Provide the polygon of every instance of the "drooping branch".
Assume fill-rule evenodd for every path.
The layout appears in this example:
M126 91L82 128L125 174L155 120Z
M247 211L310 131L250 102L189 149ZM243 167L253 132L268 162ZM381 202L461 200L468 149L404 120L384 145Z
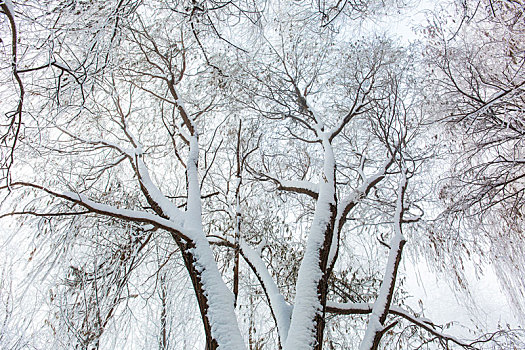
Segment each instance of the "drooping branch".
M22 182L15 182L10 185L12 189L19 186L24 187L28 187L43 191L54 197L62 199L88 209L89 212L111 217L128 221L142 223L150 224L163 229L169 232L172 232L183 239L188 241L192 240L192 233L184 231L183 227L171 221L163 218L151 213L140 211L114 207L109 205L96 202L81 194L70 192L59 192L37 184ZM7 188L3 186L1 189Z
M22 125L22 111L24 102L25 90L18 69L18 50L17 45L19 41L16 23L14 17L14 12L13 5L11 0L1 2L0 7L4 13L8 18L11 31L11 68L13 76L17 83L19 91L19 97L16 109L9 115L10 119L7 131L2 135L0 135L0 142L7 143L8 139L12 137L12 141L9 147L10 149L6 160L2 159L2 163L0 166L6 170L7 183L9 183L9 173L14 161L14 153L20 133Z
M424 329L441 340L454 342L458 345L468 349L475 349L471 342L463 341L451 335L441 332L437 329L435 327L434 323L428 319L412 315L410 312L402 308L394 306L390 306L388 313L394 315L399 316ZM327 302L326 310L328 313L340 315L368 314L372 313L372 311L374 304L370 303L341 303Z
M17 216L32 215L30 216L49 218L54 217L75 216L87 214L91 213L91 211L83 211L61 212L38 212L27 210L23 210L25 211L15 211L3 214L0 215L0 219L10 216Z

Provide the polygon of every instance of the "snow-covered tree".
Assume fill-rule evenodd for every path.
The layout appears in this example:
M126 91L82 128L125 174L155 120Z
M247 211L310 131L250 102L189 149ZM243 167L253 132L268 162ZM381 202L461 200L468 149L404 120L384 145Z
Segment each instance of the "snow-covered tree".
M456 268L457 276L464 280L460 257L471 255L477 260L491 263L497 271L504 289L508 293L521 317L525 314L523 299L525 288L522 279L525 248L523 244L524 166L523 160L525 93L525 14L525 4L521 1L467 1L458 3L458 12L449 16L451 9L435 17L434 24L428 28L429 43L427 52L432 61L431 65L435 79L435 95L440 107L435 117L447 131L445 140L449 146L447 150L453 154L452 165L444 180L439 185L439 196L446 207L434 230L437 237L437 251L453 258L450 265ZM460 237L462 244L449 244L454 237Z
M403 307L403 291L397 292L399 264L407 238L419 235L414 225L423 219L420 201L426 194L415 185L430 153L419 138L425 105L415 47L402 47L383 35L370 34L356 39L353 29L365 18L388 11L383 2L367 1L144 1L51 1L2 2L3 13L20 39L10 42L25 54L14 60L11 52L3 61L12 63L6 76L20 78L18 101L24 100L13 124L22 131L7 150L12 154L1 217L21 216L20 222L35 230L34 256L49 288L47 327L51 329L53 347L88 349L124 347L234 349L251 348L320 349L324 346L367 349L426 346L430 342L446 348L452 344L472 349L476 344L449 336L425 318ZM406 324L417 326L417 331L404 332ZM202 321L202 330L192 329L196 321Z

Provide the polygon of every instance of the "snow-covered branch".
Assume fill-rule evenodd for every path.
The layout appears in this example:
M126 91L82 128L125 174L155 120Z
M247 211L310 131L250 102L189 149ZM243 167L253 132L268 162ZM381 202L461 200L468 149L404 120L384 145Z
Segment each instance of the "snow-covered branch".
M433 335L444 341L450 341L468 349L472 349L474 348L469 342L463 341L451 335L442 332L437 329L436 328L433 322L426 318L418 317L413 315L408 311L402 308L394 306L391 306L388 311L389 314L399 316L424 329ZM364 314L368 314L372 313L374 303L343 303L327 302L326 311L329 313L341 315Z
M344 128L354 117L360 114L362 108L366 106L366 104L364 103L358 103L358 96L354 102L354 103L350 111L343 117L339 119L335 126L328 131L330 141L332 141Z
M283 180L279 180L275 179L275 181L278 185L277 189L290 192L305 194L317 200L319 190L318 189L318 185L313 183L309 181L299 181Z
M154 214L146 212L120 208L101 203L96 202L81 194L70 192L58 192L37 184L22 182L17 182L10 184L13 189L18 186L34 188L45 192L56 198L60 198L78 205L85 208L90 212L103 215L134 222L138 222L150 224L163 229L167 231L172 232L179 236L183 239L189 241L193 239L191 232L185 231L183 227L171 221Z
M291 305L287 303L274 281L267 268L264 262L256 250L252 249L246 242L242 241L240 243L240 250L241 254L252 270L255 274L261 285L268 300L272 315L277 325L280 342L282 345L286 342L290 325L290 321L292 309Z
M402 233L402 218L404 210L404 198L407 185L407 169L402 165L401 178L398 189L398 193L394 218L394 235L390 244L390 250L383 280L366 329L364 337L359 348L361 350L377 350L385 329L385 323L394 293L398 267L400 262L403 248L406 241Z
M296 193L301 194L305 194L317 200L319 193L319 185L309 181L301 180L289 180L279 179L272 175L264 174L259 172L254 174L259 178L263 180L268 180L276 184L278 190Z
M187 242L191 250L190 256L193 261L191 265L192 279L195 278L196 284L195 288L203 293L198 295L199 303L204 303L206 313L203 320L210 326L210 335L217 344L227 349L243 349L244 345L238 326L233 307L233 296L226 286L219 271L209 244L202 230L198 230L196 224L182 226L172 221L151 213L119 208L96 202L81 194L69 192L61 193L36 184L21 182L15 182L10 187L22 186L34 188L46 192L54 197L63 199L83 207L94 213L133 222L146 223L163 229L171 233L174 238L181 239Z
M352 194L345 198L339 201L338 206L338 217L340 228L343 226L346 221L346 217L351 210L358 204L360 200L367 196L371 189L384 179L387 174L388 170L393 163L393 159L391 158L384 163L374 175L365 178L363 182Z
M189 113L182 100L180 94L176 88L176 84L173 79L168 81L168 87L171 94L174 99L174 102L183 120L185 125L190 133L190 135L194 135L196 130L195 122Z
M335 231L330 250L328 263L330 267L332 267L337 257L339 245L339 235L346 221L347 216L352 209L364 198L367 196L370 191L374 187L385 178L387 171L393 163L393 159L388 159L383 165L372 177L364 177L364 174L362 175L363 179L363 183L349 196L339 201L337 208L337 214L335 226Z
M319 178L319 194L317 199L312 223L308 235L305 253L299 269L296 287L296 293L289 333L294 335L288 338L283 349L311 349L316 348L317 344L322 344L324 327L324 308L327 292L328 266L329 252L334 238L334 229L337 212L336 207L335 160L332 146L326 134L321 134L323 149L323 168Z
M226 246L234 249L238 248L242 257L255 275L261 286L268 302L272 316L276 324L279 337L280 348L287 338L290 325L291 314L293 307L285 300L283 296L260 255L257 250L253 248L245 241L239 239L239 245L237 246L234 240L230 238L225 238L217 236L208 236L209 243L221 246Z

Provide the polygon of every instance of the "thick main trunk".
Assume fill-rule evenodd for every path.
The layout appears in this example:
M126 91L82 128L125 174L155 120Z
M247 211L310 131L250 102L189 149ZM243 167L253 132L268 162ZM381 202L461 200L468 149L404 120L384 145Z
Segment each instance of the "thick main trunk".
M320 313L318 313L315 319L316 343L315 350L321 350L323 345L325 322L325 316L326 302L328 287L328 281L331 271L328 267L328 259L331 245L334 238L334 230L336 214L336 206L331 204L330 208L331 214L330 223L326 230L324 243L320 251L320 260L319 264L323 275L319 282L317 287L319 299L322 308Z
M218 344L212 335L210 321L207 316L208 308L208 301L203 289L200 274L195 268L194 263L195 259L189 250L195 248L194 244L183 242L178 236L172 235L180 250L187 270L190 276L197 300L203 323L206 342L205 350L213 350L218 348Z
M195 293L203 322L206 342L206 350L212 350L218 348L218 343L212 336L210 321L208 317L208 300L204 293L203 285L200 277L202 270L200 273L195 267L195 259L190 250L195 248L195 243L183 241L176 233L171 232L172 237L181 251L185 266L189 274ZM160 217L168 218L157 203L149 196L147 196L148 201L152 207ZM143 190L147 193L146 189Z
M337 213L337 206L335 172L336 166L332 146L324 134L323 137L324 159L323 171L320 177L319 192L313 219L309 232L306 248L297 278L295 303L292 315L289 333L284 349L288 350L309 349L321 350L323 339L325 323L325 314L327 290L327 284L330 270L328 264L330 250L334 236Z
M294 311L296 314L292 316L292 322L285 348L287 350L310 349L321 350L323 346L324 331L325 325L325 313L328 288L328 282L330 271L328 264L330 249L334 235L334 230L336 215L336 204L329 204L330 215L327 219L326 225L322 233L323 239L318 248L313 254L318 256L317 264L319 279L312 279L309 275L314 271L305 271L303 276L299 277L300 283L305 280L316 291L315 295L315 299L309 299L313 296L306 289L304 284L302 290L298 291L299 296L297 296ZM297 317L294 321L293 316Z

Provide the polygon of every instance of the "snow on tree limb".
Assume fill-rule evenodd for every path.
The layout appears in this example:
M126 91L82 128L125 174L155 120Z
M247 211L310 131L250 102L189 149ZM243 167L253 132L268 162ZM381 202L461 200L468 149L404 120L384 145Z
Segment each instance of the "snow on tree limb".
M290 322L292 310L291 305L287 303L278 288L259 254L245 242L241 241L240 244L241 254L252 269L261 284L268 299L270 308L276 322L278 330L281 345L285 343L289 333Z
M280 190L308 195L316 200L318 197L318 185L308 181L302 181L282 180L274 179L278 184L277 190Z
M289 336L284 346L286 350L314 348L319 340L319 330L324 327L323 303L326 296L324 287L327 260L333 236L336 211L335 186L335 162L332 147L325 134L323 141L324 158L323 169L320 178L319 193L313 219L308 236L305 253L299 269L296 287L296 294L289 334L294 336Z
M383 280L376 300L372 309L372 313L367 326L364 337L359 348L361 350L377 350L385 329L385 323L395 290L395 285L398 267L400 262L403 248L406 241L402 232L402 218L404 210L404 199L407 186L407 168L402 164L401 177L398 189L396 208L394 215L394 235L390 244L390 250Z
M435 325L428 319L414 316L408 311L402 308L394 306L390 306L388 313L393 315L400 316L414 324L424 329L433 335L445 341L450 341L468 349L476 349L472 346L472 342L464 341L442 332L435 328ZM374 303L343 303L327 302L326 311L329 313L342 315L363 314L371 314L374 306Z
M106 204L95 202L84 195L71 192L58 192L37 184L22 182L16 182L11 184L12 187L22 186L23 187L31 187L45 192L54 197L60 198L74 203L87 209L91 212L130 221L137 222L147 223L171 232L174 232L185 240L192 240L191 232L186 232L183 227L178 225L172 221L151 213L115 207Z

